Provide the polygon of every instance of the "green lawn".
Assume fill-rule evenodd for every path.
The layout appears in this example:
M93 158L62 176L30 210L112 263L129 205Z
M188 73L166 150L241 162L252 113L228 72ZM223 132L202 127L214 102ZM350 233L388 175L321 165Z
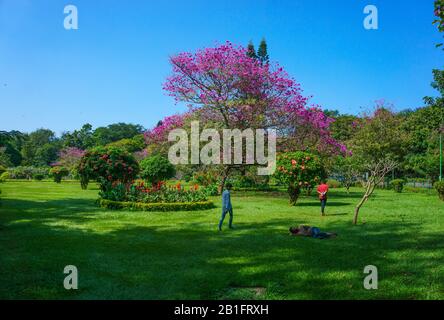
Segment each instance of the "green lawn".
M363 207L359 226L351 225L353 208L360 195L359 189L353 189L349 196L341 189L332 190L326 217L320 217L317 198L304 197L296 207L289 207L284 193L233 193L236 230L225 229L220 234L216 229L220 211L219 199L215 198L218 208L209 211L159 213L106 211L95 206L97 190L81 190L77 183L28 182L7 182L0 185L2 190L0 212L0 299L216 299L221 298L310 299L444 299L444 204L434 195L408 193L396 194L391 191L376 191L375 196ZM324 240L288 236L288 227L302 223L318 226L323 230L339 232L338 239ZM76 265L79 271L79 289L67 291L63 287L63 268L67 265ZM370 291L363 288L363 270L366 265L376 265L379 271L379 289Z

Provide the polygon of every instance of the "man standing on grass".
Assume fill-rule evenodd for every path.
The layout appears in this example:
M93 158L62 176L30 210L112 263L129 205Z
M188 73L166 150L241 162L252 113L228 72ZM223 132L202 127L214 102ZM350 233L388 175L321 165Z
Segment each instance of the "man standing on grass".
M321 204L321 215L323 216L325 215L324 211L326 206L327 200L328 188L329 190L328 186L324 180L323 180L317 189L317 193L318 193Z
M222 231L222 225L224 220L227 213L228 212L230 216L229 223L229 228L232 229L233 213L230 194L230 189L231 191L232 187L231 183L227 183L226 186L226 190L223 191L222 196L222 214L218 227L219 231Z

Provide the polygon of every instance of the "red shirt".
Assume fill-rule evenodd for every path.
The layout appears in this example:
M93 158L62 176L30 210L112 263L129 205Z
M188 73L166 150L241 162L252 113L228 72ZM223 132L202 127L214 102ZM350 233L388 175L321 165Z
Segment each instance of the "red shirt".
M328 192L328 188L329 189L327 184L322 184L318 186L317 190L319 193L325 193L323 197L321 194L319 194L319 198L322 199L326 198L326 193Z

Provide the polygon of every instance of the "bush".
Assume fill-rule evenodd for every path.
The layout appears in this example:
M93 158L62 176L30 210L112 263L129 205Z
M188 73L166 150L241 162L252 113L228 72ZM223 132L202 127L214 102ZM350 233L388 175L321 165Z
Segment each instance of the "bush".
M81 158L78 169L78 173L80 177L82 189L86 189L89 182L92 179L96 180L100 185L101 190L104 191L111 183L118 182L127 183L135 179L139 171L139 166L133 155L122 149L114 147L97 147L90 151L86 152L84 156Z
M390 182L390 184L394 191L398 193L401 193L404 187L405 181L402 179L395 179Z
M61 183L62 178L68 176L69 174L69 170L63 167L59 166L55 166L49 170L49 174L53 177L55 183Z
M7 169L7 168L1 165L0 166L0 175L1 175L8 170Z
M21 166L20 166L12 168L9 168L7 172L9 172L10 176L10 179L26 179L31 180L37 174L42 174L46 177L48 173L48 168L46 167Z
M245 188L264 188L268 187L269 180L269 176L263 176L257 175L257 168L255 167L250 167L254 170L249 169L251 170L246 171L243 175L239 175L235 176L231 179L233 187L234 188L238 189Z
M402 189L408 192L424 194L431 195L435 195L436 193L437 192L433 189L424 188L420 187L412 187L407 185Z
M3 182L4 182L8 179L10 179L10 175L9 172L3 172L0 176L0 183Z
M340 181L333 179L329 179L327 182L328 187L331 188L340 188L342 185Z
M202 186L206 187L212 185L218 185L220 181L219 180L220 173L215 170L213 170L209 168L205 168L205 170L199 171L194 173L193 178L193 182Z
M33 179L37 180L38 181L42 181L45 177L45 175L43 174L38 173L33 175Z
M114 183L103 190L98 195L103 199L115 201L123 201L147 203L158 203L162 202L165 203L188 202L201 202L207 200L207 195L204 190L199 190L199 187L196 185L186 189L179 183L174 186L167 186L162 181L154 185L153 184L147 185L142 181L139 181L133 184Z
M109 209L128 209L132 210L153 211L184 211L205 210L214 208L214 203L210 201L206 201L189 203L184 202L182 203L149 203L127 202L122 202L114 201L103 199L99 199L98 203L101 207Z
M219 195L219 191L218 193L219 188L217 184L211 184L205 187L204 186L204 191L207 196L215 196Z
M434 187L437 191L440 199L444 201L444 181L438 181L434 183Z
M312 187L320 182L321 179L325 177L325 170L318 156L309 153L297 151L299 152L292 152L279 154L277 157L277 169L274 176L279 183L287 185L291 205L295 205L302 189Z
M176 171L174 166L170 163L168 159L160 155L154 155L143 159L140 163L141 171L140 176L145 179L154 184L158 183L160 181L164 181L174 177Z

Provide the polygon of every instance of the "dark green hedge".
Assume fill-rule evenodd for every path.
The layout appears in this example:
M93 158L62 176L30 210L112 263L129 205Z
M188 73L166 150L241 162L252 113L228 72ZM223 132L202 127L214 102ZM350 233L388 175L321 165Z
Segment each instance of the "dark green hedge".
M153 211L183 211L204 210L214 208L214 203L211 201L198 202L172 203L153 203L131 202L120 202L102 199L96 200L100 206L104 208L113 209L128 209L132 210Z

